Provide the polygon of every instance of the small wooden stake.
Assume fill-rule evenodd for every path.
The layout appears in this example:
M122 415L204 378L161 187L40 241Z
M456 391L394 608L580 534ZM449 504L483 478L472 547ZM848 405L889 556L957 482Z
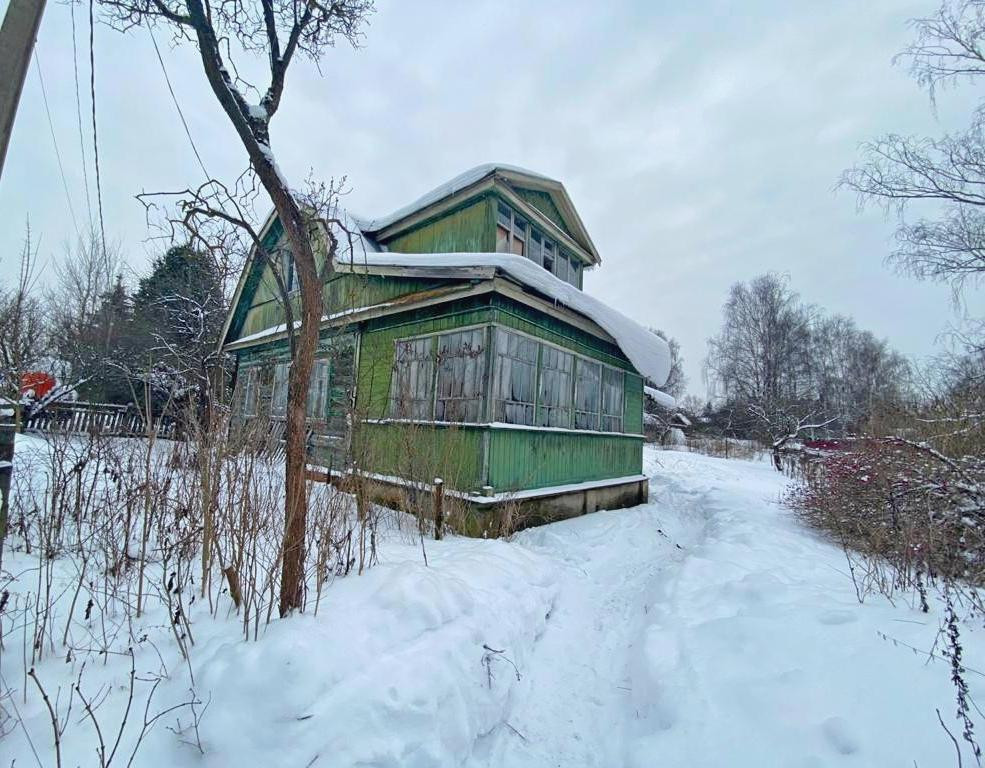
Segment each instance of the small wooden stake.
M435 478L434 483L433 501L434 505L434 534L436 540L441 540L443 536L443 525L444 521L443 506L443 480L440 478Z

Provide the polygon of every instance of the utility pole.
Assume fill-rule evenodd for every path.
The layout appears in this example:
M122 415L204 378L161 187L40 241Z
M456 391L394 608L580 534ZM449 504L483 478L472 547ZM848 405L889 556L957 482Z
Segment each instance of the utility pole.
M0 176L2 172L16 112L45 5L45 0L10 0L0 31Z

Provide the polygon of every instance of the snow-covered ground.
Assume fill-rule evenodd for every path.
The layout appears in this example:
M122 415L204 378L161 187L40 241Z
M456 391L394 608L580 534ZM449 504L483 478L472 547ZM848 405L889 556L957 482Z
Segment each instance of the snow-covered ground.
M778 503L785 480L767 464L647 450L645 470L651 477L650 503L633 509L604 512L520 533L511 542L459 539L428 543L425 566L418 541L394 528L383 543L378 567L333 582L317 613L273 622L256 642L243 642L236 617L211 619L206 606L191 607L196 640L189 664L198 698L210 702L200 723L201 756L186 726L161 718L133 763L138 766L467 766L471 768L617 766L956 766L953 745L937 721L936 708L960 739L948 665L907 648L931 649L940 618L874 597L859 605L841 551L804 528ZM0 764L53 765L49 716L34 690L23 700L23 656L11 633L0 663L4 688L17 690L12 702L25 721L0 739ZM191 679L155 616L134 631L156 642L138 646L137 672L168 667L154 710L186 698ZM89 659L87 691L106 690L105 723L125 705L129 661L122 657ZM96 764L92 729L76 708L62 742L63 765ZM80 661L56 654L38 666L38 675L51 691L76 679ZM3 569L24 574L13 588L29 590L37 587L36 559L8 551ZM963 634L966 666L979 669L983 647L981 631ZM985 696L985 678L968 671L972 697ZM141 712L134 712L129 728L138 730Z

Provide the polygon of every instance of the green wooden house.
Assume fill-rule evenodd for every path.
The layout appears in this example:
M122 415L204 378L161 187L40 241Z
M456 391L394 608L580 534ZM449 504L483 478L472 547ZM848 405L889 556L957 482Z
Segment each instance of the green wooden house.
M385 218L354 221L358 234L339 256L324 287L325 311L309 400L311 469L333 478L358 471L389 490L426 487L438 475L450 493L480 513L507 504L522 505L544 520L645 501L648 485L642 471L644 384L661 387L670 368L667 346L660 338L582 291L584 271L602 261L563 184L527 170L492 164L472 169ZM270 268L257 258L246 265L223 334L223 347L238 360L233 413L238 424L252 423L277 436L286 406L289 359L284 316ZM290 253L281 243L280 223L272 216L261 235L289 290L295 289Z

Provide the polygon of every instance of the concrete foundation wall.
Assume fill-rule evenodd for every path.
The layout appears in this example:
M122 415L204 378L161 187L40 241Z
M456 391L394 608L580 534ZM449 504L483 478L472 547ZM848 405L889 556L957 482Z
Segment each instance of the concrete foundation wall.
M597 511L626 508L646 503L648 499L649 483L647 479L634 479L630 481L605 486L552 493L547 488L543 494L531 497L482 500L472 497L461 498L447 493L444 499L444 517L458 533L476 537L495 537L526 528L572 518ZM414 514L433 518L432 494L427 490L411 488L402 483L376 478L368 478L363 481L368 496L373 502ZM318 481L329 482L348 491L352 490L352 477L329 476L324 471L308 470L309 478Z

